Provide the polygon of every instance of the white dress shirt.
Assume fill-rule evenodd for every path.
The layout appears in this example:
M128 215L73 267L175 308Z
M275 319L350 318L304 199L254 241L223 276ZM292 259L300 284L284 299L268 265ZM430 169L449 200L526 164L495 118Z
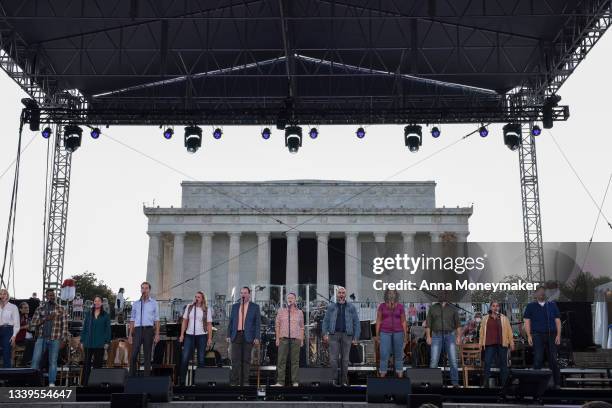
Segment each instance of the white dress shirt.
M8 302L3 306L0 303L0 326L13 326L13 336L16 336L20 329L20 317L18 307L12 303Z

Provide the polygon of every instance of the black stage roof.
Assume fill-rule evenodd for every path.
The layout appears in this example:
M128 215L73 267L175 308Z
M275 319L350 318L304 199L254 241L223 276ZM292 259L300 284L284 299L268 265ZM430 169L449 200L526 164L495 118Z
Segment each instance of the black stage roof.
M57 106L59 91L77 89L87 102L89 119L109 123L154 124L197 121L224 124L254 124L275 123L278 118L305 123L376 123L497 121L539 119L544 98L557 90L610 24L611 0L204 0L197 1L145 0L50 0L30 1L0 0L0 27L3 68L12 63L25 72L20 80L18 72L11 75L43 105ZM556 110L556 119L567 119L567 110ZM53 98L37 95L34 85Z

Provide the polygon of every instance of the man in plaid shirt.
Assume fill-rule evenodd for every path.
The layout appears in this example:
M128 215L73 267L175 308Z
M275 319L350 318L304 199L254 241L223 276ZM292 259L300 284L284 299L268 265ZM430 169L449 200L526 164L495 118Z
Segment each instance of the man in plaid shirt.
M35 332L36 340L32 360L31 367L35 369L39 368L41 358L47 348L49 351L49 386L54 388L57 372L57 364L59 351L70 337L68 329L68 322L67 315L63 307L59 306L55 301L55 291L49 288L46 292L46 297L47 301L40 305L36 310L30 324L31 330Z

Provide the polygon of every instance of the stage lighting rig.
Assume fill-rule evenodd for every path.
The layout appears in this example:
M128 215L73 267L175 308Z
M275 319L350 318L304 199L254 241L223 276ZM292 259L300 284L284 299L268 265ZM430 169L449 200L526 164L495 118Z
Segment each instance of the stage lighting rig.
M21 101L27 110L25 110L24 121L29 123L30 131L39 131L40 125L40 108L35 100L30 98L23 98Z
M561 100L560 96L555 94L550 96L545 99L544 104L542 109L543 119L543 127L546 129L551 129L553 126L553 109L558 106L558 104Z
M534 136L538 136L540 135L542 131L540 127L538 125L534 125L531 130L531 134Z
M46 139L50 138L50 137L52 134L52 129L49 127L45 127L41 133L42 137Z
M221 128L215 128L213 132L213 138L217 140L219 140L222 136L223 133Z
M356 134L357 138L362 139L365 137L366 133L365 129L362 127L360 127L356 130Z
M185 147L189 153L194 153L201 147L202 141L202 129L198 126L191 126L185 127L184 143Z
M262 130L261 135L264 140L268 140L271 136L271 132L270 128L267 128L267 127Z
M422 144L422 127L419 125L408 125L404 127L405 144L411 152L417 152Z
M482 125L478 130L479 135L484 138L488 136L489 132L486 126Z
M100 129L96 127L97 128L93 128L90 132L90 136L94 139L98 139L101 134L101 130Z
M314 127L310 129L309 134L309 135L311 139L315 139L317 138L319 133L317 128L315 127Z
M439 127L435 126L431 129L431 133L432 137L437 138L441 135L441 131Z
M522 139L521 134L522 134L521 125L516 123L509 123L504 126L503 129L504 144L511 150L514 151L518 149L522 143Z
M78 126L74 125L66 125L64 129L64 146L67 151L72 153L78 149L81 145L82 137L82 128Z
M168 128L164 131L163 136L164 138L168 140L171 139L174 133L174 130L172 128Z
M299 149L302 145L302 128L299 126L289 126L285 128L285 144L288 149L290 153L297 153Z

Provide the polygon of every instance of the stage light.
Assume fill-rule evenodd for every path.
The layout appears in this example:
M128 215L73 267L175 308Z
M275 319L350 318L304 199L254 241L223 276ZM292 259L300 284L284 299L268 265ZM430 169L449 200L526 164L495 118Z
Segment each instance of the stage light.
M422 144L422 127L419 125L409 125L404 128L405 144L411 152L417 152Z
M302 145L302 128L298 126L289 126L285 128L285 144L288 149L290 153L297 153L299 149Z
M517 150L520 146L522 142L521 133L521 125L516 123L509 123L504 126L503 129L504 143L509 149L513 151Z
M318 136L318 132L317 128L311 128L309 132L309 135L311 139L316 139Z
M46 139L50 138L50 137L52 133L52 129L50 127L45 127L41 133L42 137Z
M531 134L534 136L538 136L540 135L542 130L541 129L538 125L534 125L531 130Z
M364 138L366 134L366 132L364 128L363 127L359 127L356 132L356 136L360 139Z
M82 130L79 126L73 125L67 125L64 129L64 146L67 151L71 153L75 151L81 146L82 134Z
M441 132L439 128L435 126L431 129L431 133L432 137L437 138L441 135Z
M29 122L29 127L31 131L39 131L40 125L40 115L41 117L40 109L37 102L33 99L29 98L24 98L21 100L22 104L28 109L24 118L25 122Z
M543 127L546 129L551 129L554 123L553 118L553 108L558 106L558 104L562 98L558 95L551 95L545 99L542 110L543 118Z
M202 129L197 126L190 126L186 127L185 126L184 144L186 148L189 153L194 153L201 147L202 139Z
M213 135L214 139L218 139L217 140L221 138L223 133L221 128L215 128L213 132Z
M100 129L96 127L91 130L90 135L93 139L98 139L101 133Z
M484 138L485 137L487 137L489 133L487 128L485 126L481 126L478 131L480 136Z
M268 140L271 136L271 130L268 128L264 128L261 133L262 137L264 140Z
M164 138L168 140L171 139L174 133L173 129L171 128L167 128L164 132L163 134Z

